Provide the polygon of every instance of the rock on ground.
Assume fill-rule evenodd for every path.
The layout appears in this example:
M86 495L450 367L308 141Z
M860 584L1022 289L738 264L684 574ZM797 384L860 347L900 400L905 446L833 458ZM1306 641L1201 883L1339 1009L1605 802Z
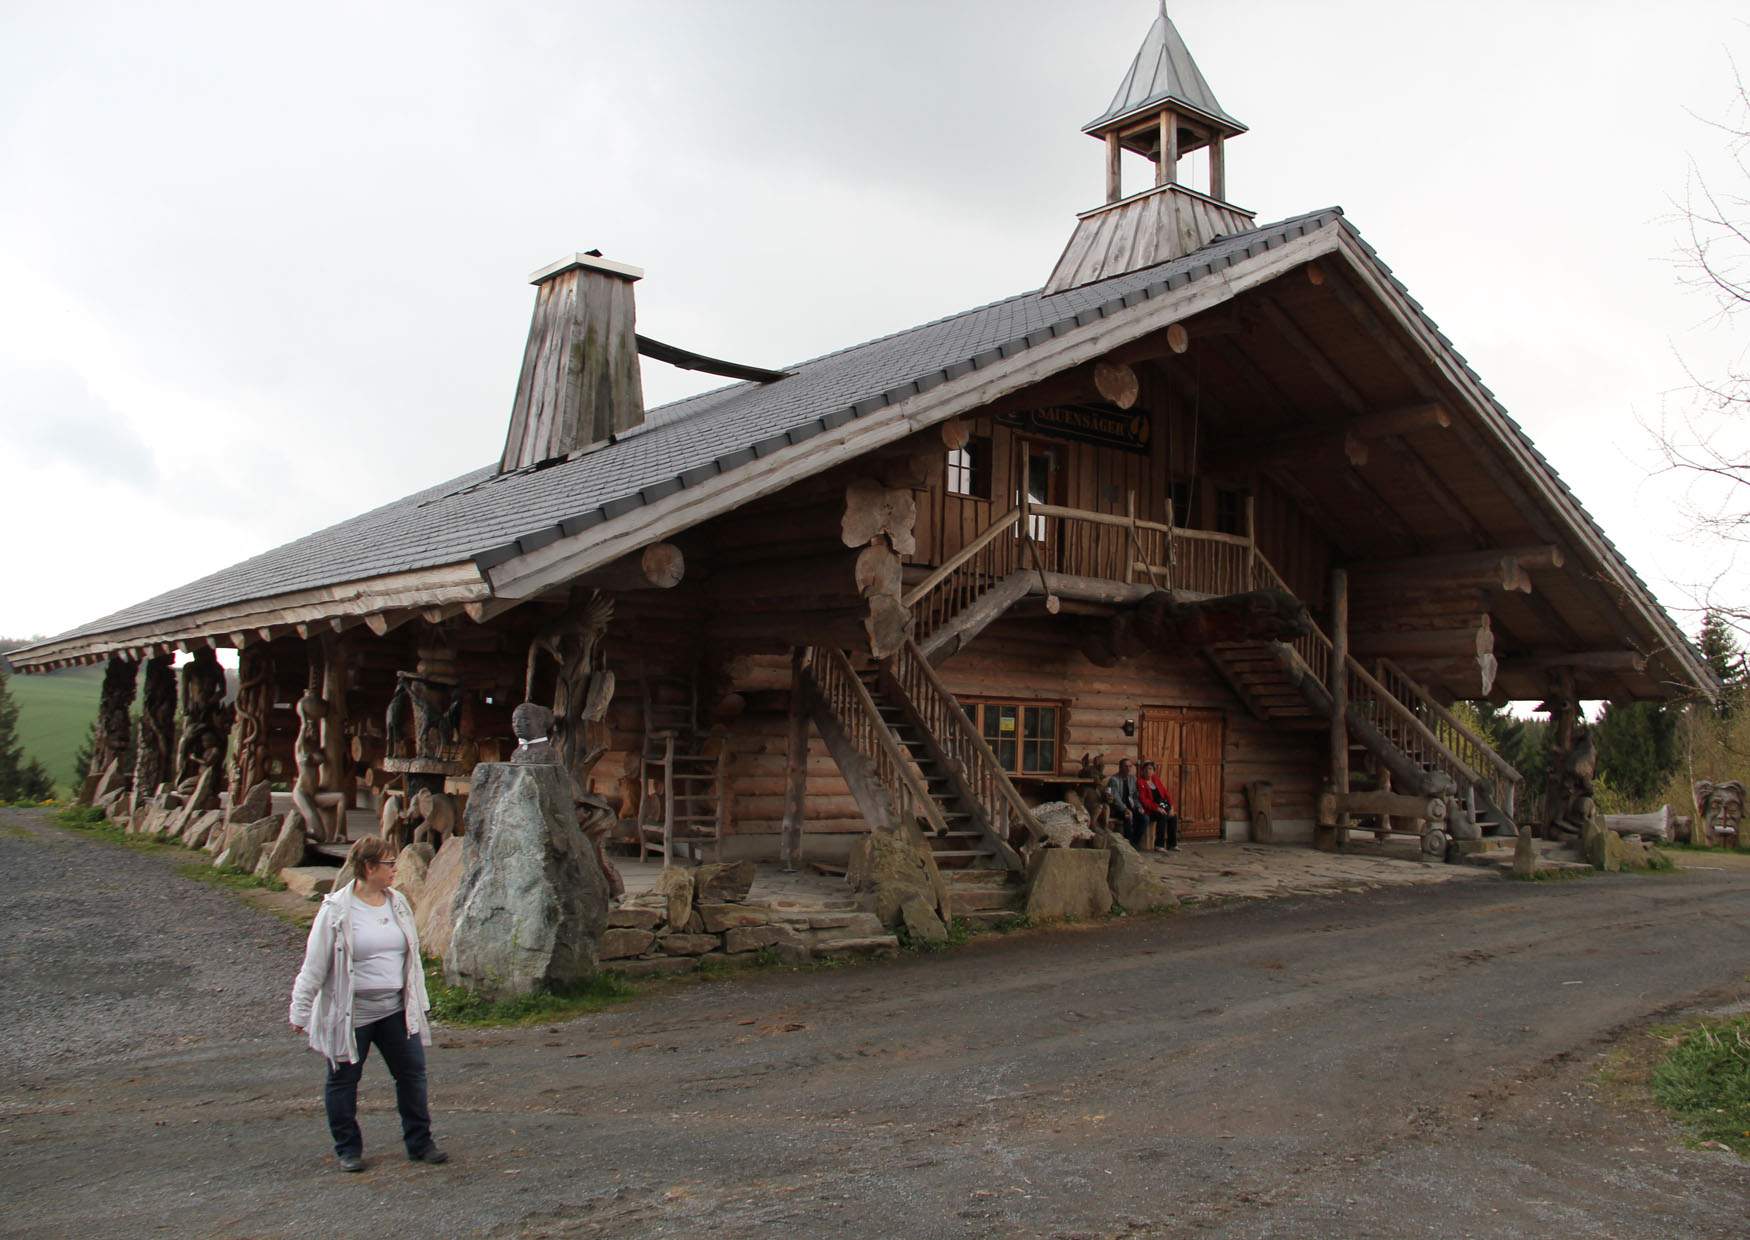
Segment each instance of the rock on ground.
M693 873L695 903L702 904L708 903L738 902L746 899L755 878L755 866L751 860L733 863L700 865Z
M295 814L287 816L271 846L265 849L255 871L257 877L276 878L283 870L302 865L305 857L306 839L301 817Z
M243 797L234 801L226 816L226 822L239 823L258 821L272 815L271 787L268 781L262 780L251 786Z
M586 980L597 972L597 945L606 924L609 901L607 880L576 820L570 776L559 766L481 763L474 770L463 845L463 879L456 900L455 924L444 963L446 980L498 999Z
M1140 911L1175 906L1177 901L1160 877L1138 852L1118 833L1106 832L1105 848L1108 859L1107 882L1113 899L1127 911Z
M223 845L211 862L215 867L236 869L248 873L253 873L271 833L279 828L278 819L265 819L255 823L233 824L226 827L223 837Z
M1029 864L1025 912L1033 920L1099 917L1111 911L1113 896L1107 878L1109 853L1105 849L1041 848L1034 852Z
M676 931L685 931L692 914L694 883L692 873L687 869L673 864L665 866L652 890L665 902L665 922Z
M420 842L401 849L397 856L397 873L393 886L408 898L416 911L419 906L436 851L432 845Z
M901 901L900 915L909 936L913 941L932 943L942 943L948 940L948 931L928 898L920 892L909 894Z
M415 926L423 954L442 959L448 954L454 925L455 897L459 889L462 877L464 841L461 836L453 836L445 840L428 867L420 899L415 910Z

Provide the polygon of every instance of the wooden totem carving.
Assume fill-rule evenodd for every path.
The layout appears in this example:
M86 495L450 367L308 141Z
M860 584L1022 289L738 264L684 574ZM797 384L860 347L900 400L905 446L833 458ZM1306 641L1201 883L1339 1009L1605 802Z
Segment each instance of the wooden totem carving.
M1741 825L1746 795L1745 784L1737 780L1720 781L1699 780L1692 785L1697 814L1691 826L1691 841L1698 845L1725 843L1740 849L1750 847L1750 841L1746 841Z
M241 796L257 783L267 778L268 745L267 726L273 699L273 659L264 644L245 648L240 655L238 694L235 703L235 733L233 745L233 788L235 796Z
M416 672L397 672L397 685L386 714L385 727L387 755L394 758L441 760L447 747L459 738L462 695L454 683L422 676Z
M145 665L144 699L135 762L135 800L152 796L171 776L171 766L175 745L176 686L170 655L152 657Z
M181 704L182 726L177 748L174 780L179 786L189 780L198 781L210 769L222 768L227 748L230 723L229 710L225 704L226 680L214 649L202 646L184 667L181 676Z
M133 759L130 712L135 694L139 665L135 661L112 655L107 663L99 703L95 745L88 777L101 778L109 769L112 762L117 762L118 772L132 766Z
M292 793L293 803L301 818L307 834L322 842L344 841L344 794L337 791L323 791L322 771L326 758L322 734L322 722L328 714L328 703L313 690L307 690L298 701L296 709L299 725L295 746L297 774Z
M588 748L588 725L600 723L605 717L616 687L614 673L606 667L603 641L613 614L613 601L598 589L536 632L528 652L525 681L525 701L534 701L535 681L543 652L557 663L553 696L553 741L558 745L561 761L580 789L587 789L589 773L604 751L604 747Z

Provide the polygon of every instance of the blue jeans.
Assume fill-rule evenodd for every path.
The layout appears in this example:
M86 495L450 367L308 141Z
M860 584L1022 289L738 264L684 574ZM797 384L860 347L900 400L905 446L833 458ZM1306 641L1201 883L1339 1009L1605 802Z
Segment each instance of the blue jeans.
M363 1151L362 1135L357 1120L357 1088L370 1047L376 1044L394 1080L405 1148L410 1156L418 1157L433 1145L427 1099L427 1075L424 1049L419 1037L408 1034L404 1012L397 1013L354 1029L358 1061L331 1065L328 1070L324 1099L336 1155L358 1157Z

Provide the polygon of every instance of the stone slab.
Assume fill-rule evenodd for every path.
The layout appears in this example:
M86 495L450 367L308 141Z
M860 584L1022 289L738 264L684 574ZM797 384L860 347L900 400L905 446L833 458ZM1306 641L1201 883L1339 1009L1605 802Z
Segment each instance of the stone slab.
M706 934L670 933L657 940L659 949L665 954L673 956L699 956L719 948L721 944L718 936Z
M608 911L607 926L611 929L630 929L648 931L653 931L662 924L663 914L659 910L632 906L622 906Z
M633 928L611 927L604 931L598 954L601 960L618 960L640 956L651 949L657 938L650 930Z
M692 972L697 969L699 957L691 956L663 956L650 958L617 960L612 963L611 970L630 977L635 977Z
M280 873L280 879L291 893L307 898L316 898L330 893L340 880L341 867L319 866L298 866L285 868Z

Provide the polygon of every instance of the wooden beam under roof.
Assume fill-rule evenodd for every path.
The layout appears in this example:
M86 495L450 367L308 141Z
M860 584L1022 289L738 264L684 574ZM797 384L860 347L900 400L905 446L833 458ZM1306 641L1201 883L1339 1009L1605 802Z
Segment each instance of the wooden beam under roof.
M1360 438L1345 431L1317 430L1286 435L1270 436L1233 442L1213 448L1203 465L1210 473L1223 473L1258 468L1270 468L1287 462L1304 468L1359 467L1369 462L1368 445Z
M762 383L772 383L788 377L794 372L757 367L728 361L693 352L662 342L641 334L635 334L637 353L683 369L694 370L726 377Z
M1311 339L1289 313L1270 297L1261 295L1256 300L1264 319L1301 357L1308 367L1338 398L1353 415L1365 415L1370 412L1369 403Z
M1352 572L1425 576L1464 576L1493 571L1504 559L1527 569L1561 568L1565 561L1561 549L1552 543L1527 546L1483 549L1478 551L1352 562L1349 566Z

